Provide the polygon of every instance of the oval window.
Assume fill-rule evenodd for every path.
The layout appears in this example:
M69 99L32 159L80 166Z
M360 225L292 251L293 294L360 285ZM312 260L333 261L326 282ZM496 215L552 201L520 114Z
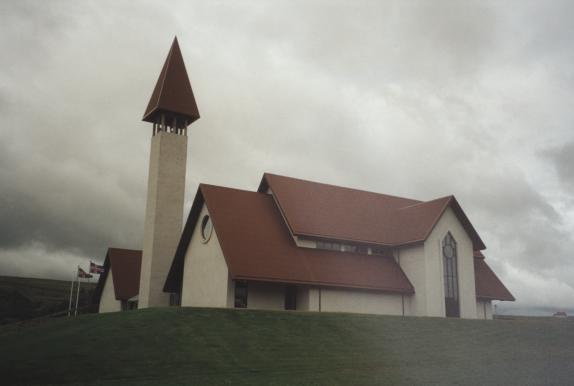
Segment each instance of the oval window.
M213 226L209 215L205 215L202 219L201 224L201 232L202 240L204 243L208 242L211 236L213 230Z

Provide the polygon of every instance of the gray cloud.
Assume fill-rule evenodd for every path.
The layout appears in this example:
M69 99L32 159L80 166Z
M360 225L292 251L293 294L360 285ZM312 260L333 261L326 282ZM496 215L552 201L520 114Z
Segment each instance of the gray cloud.
M574 269L570 251L574 250L574 218L571 123L574 119L571 63L573 58L571 2L510 2L400 1L227 2L139 2L137 7L128 2L21 1L0 3L0 42L4 48L0 71L0 273L58 277L71 266L102 256L109 245L139 248L142 235L150 130L140 119L174 34L178 35L202 117L190 128L186 204L188 209L199 181L254 190L264 171L423 199L455 194L488 246L488 260L519 300L516 307L553 306L573 307Z
M543 155L547 156L552 162L561 181L564 184L569 188L574 188L574 140L561 146L553 148L544 152Z

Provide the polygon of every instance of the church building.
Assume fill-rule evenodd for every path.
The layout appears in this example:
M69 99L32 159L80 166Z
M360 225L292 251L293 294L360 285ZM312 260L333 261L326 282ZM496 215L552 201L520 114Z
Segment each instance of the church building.
M484 243L454 196L422 201L265 173L255 191L200 184L185 224L182 230L188 126L200 117L178 44L174 40L143 118L152 124L152 134L143 251L109 249L96 292L100 312L124 310L136 307L181 306L334 312L492 319L492 300L514 301L513 296L485 262ZM126 274L124 261L130 261L134 268ZM135 260L142 266L136 272Z

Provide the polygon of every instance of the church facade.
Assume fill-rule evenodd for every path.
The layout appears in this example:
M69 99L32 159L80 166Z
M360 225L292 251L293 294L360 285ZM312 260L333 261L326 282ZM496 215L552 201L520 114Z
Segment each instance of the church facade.
M182 306L219 307L332 312L347 312L415 316L445 316L469 318L492 318L492 300L514 300L511 294L488 266L481 251L485 245L453 196L425 202L324 184L265 173L257 192L201 184L197 193L163 290L176 294Z
M109 301L115 296L120 309L128 309L137 301L140 308L156 306L185 306L358 313L491 319L493 300L515 300L512 295L487 264L481 251L487 248L453 195L429 201L421 201L265 173L256 192L201 184L182 231L183 202L188 124L200 118L178 45L175 39L143 118L153 124L143 251L141 255L141 269L130 274L138 279L138 293L128 299L118 299L118 288L126 281L136 281L115 272L114 258L106 259L105 270L96 290L101 312L118 310L118 304Z

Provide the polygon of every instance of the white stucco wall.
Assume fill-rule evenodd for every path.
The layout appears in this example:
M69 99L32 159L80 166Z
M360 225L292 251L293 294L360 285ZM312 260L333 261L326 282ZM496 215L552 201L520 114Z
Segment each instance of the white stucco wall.
M485 319L489 320L493 319L493 313L492 302L490 301L477 301L476 306L477 314L477 318L480 319Z
M341 289L321 288L321 312L345 312L374 314L397 315L402 315L402 296L394 294L366 291Z
M113 273L111 267L110 267L102 292L100 300L98 312L101 313L121 311L121 301L117 300L116 301L114 288L113 283Z
M254 309L279 310L284 310L285 298L285 286L281 284L269 283L250 281L248 284L248 288L247 309Z
M476 308L473 251L472 241L460 223L453 210L448 207L433 229L426 241L421 245L403 248L396 251L395 256L401 267L415 288L415 294L410 297L405 297L405 314L416 316L445 316L444 284L443 269L442 242L449 230L457 243L457 257L459 285L460 312L461 318L476 318L477 313Z
M330 288L302 287L298 289L297 306L297 310L306 311L365 313L370 314L402 315L403 310L402 295L379 292L339 288Z
M201 223L203 216L209 213L205 204L200 213L198 221L192 234L191 240L185 257L183 275L183 281L181 302L181 306L215 307L233 307L233 289L225 259L219 243L215 228L213 231L211 237L207 243L204 243L201 236Z
M309 288L307 294L308 292L308 311L321 311L321 292L322 292L321 288Z
M414 295L405 296L405 315L410 316L427 316L427 311L426 282L427 280L424 245L402 248L395 251L395 256L397 261L411 283L413 284L415 291Z
M181 235L183 217L187 147L187 136L172 133L160 132L152 137L151 144L146 211L139 294L139 308L169 305L169 294L163 292L163 287Z
M449 231L457 242L457 252L460 316L462 318L477 318L473 249L472 241L462 226L452 209L447 208L424 244L426 268L426 292L427 316L445 316L444 291L442 241Z

